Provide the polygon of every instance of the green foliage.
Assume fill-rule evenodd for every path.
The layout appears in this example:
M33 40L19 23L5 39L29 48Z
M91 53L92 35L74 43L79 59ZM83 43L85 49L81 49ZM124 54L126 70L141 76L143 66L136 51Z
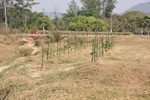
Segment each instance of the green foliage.
M54 18L52 21L53 25L54 25L55 29L62 30L66 30L66 28L65 21L62 19L58 18Z
M46 24L44 25L46 29L50 29L52 26L52 24L49 18L41 13L33 12L32 13L30 9L31 7L31 6L36 4L38 3L36 3L32 0L33 1L25 0L17 0L17 1L13 3L15 4L10 7L7 7L7 19L8 27L12 28L13 29L18 29L22 31L26 31L28 29L35 29L33 30L41 29L41 27L42 25L39 26L39 24L41 23L41 19L42 21L43 19ZM4 14L4 9L2 9L4 8L0 9L0 22L4 22L5 21Z
M141 28L146 29L148 29L149 26L150 28L149 23L150 23L148 18L149 16L146 17L146 14L143 13L138 11L132 11L130 12L129 12L121 16L116 14L112 16L113 22L113 31L124 32L132 32L137 33L135 32L140 32Z
M122 16L126 19L125 26L124 27L126 31L134 32L138 27L138 24L139 20L145 16L145 14L141 12L137 11L133 11L129 12Z
M18 6L20 6L26 8L32 8L30 7L39 3L34 2L34 0L15 0L15 4L13 5Z
M116 3L116 0L80 0L83 5L82 9L79 10L77 3L73 0L69 3L68 4L68 9L66 14L64 14L63 18L58 18L56 12L55 13L55 17L52 21L48 16L43 15L43 13L33 12L31 12L30 8L37 3L34 2L34 0L16 0L16 2L11 1L15 4L13 5L9 5L7 8L7 18L8 26L10 30L15 29L19 29L19 32L25 32L30 29L33 30L42 30L44 25L45 30L54 30L52 29L59 30L68 30L77 31L75 30L84 31L94 31L100 29L100 31L108 31L110 27L110 17L112 12L115 7ZM122 32L139 32L140 30L149 31L150 24L150 18L143 13L138 11L132 11L122 15L118 15L116 14L112 15L113 25L113 31ZM0 23L4 23L5 22L3 5L1 5L2 9L0 9ZM102 18L101 16L103 16L103 20ZM8 1L10 0L5 0Z
M7 22L9 27L11 28L20 29L20 27L22 31L26 31L25 30L30 23L30 18L31 20L33 15L34 17L34 13L31 12L30 9L32 5L38 4L39 3L35 3L34 0L14 0L16 1L12 0L6 0L7 2L7 14L6 12L7 18ZM4 6L2 6L0 10L1 13L0 14L1 15L0 18L0 22L4 22L5 21L4 14ZM31 23L35 22L37 16L32 19L34 19ZM11 1L11 3L9 2L7 1ZM3 2L0 2L1 3L3 4Z
M109 29L109 25L104 21L101 19L97 19L94 17L89 17L81 16L77 16L75 17L71 17L69 20L69 25L68 29L71 30L75 31L76 30L84 31L88 30L92 31L90 30L96 31L94 30L101 29L103 31L107 31Z
M97 11L90 10L86 10L82 9L83 10L79 10L77 15L80 16L93 17L97 18L101 18L101 16L99 12Z
M110 16L112 12L115 7L116 3L116 0L81 0L81 2L83 5L83 9L86 10L92 11L95 12L95 11L100 13L101 12L104 17L110 18Z
M97 20L95 17L86 17L86 23L87 25L86 30L88 31L92 31L94 27L94 25Z
M75 16L77 17L72 17L68 20L70 21L69 24L69 28L67 29L72 30L81 30L81 31L85 30L86 24L86 19L84 17L80 16Z
M142 12L138 11L130 11L132 12L128 12L122 16L129 17L131 18L129 19L135 20L133 19L140 18L141 18L145 16L146 14Z
M103 20L99 19L98 18L94 24L93 32L95 30L101 29L99 30L103 31L107 31L109 29L109 25Z
M69 28L67 29L74 31L78 28L75 26L77 26L75 22L70 22L69 24Z
M45 17L41 18L38 18L36 24L37 24L37 28L41 30L43 29L43 25L45 29L48 30L52 29L53 28L52 21L49 19L51 18Z
M76 27L76 29L82 31L86 30L86 26L87 24L83 21L78 21Z
M150 28L150 16L146 16L143 18L141 18L138 24L139 24L139 27L146 28Z

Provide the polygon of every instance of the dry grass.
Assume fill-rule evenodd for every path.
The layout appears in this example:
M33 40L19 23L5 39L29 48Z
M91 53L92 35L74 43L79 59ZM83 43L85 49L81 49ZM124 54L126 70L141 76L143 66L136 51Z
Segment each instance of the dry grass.
M61 54L60 58L54 58L49 61L45 61L44 67L41 67L41 55L35 55L28 58L24 58L25 60L20 63L16 63L12 66L1 73L0 74L0 90L5 89L5 88L10 89L10 92L6 98L8 100L68 100L125 100L149 100L150 98L150 44L150 37L128 36L117 36L117 43L115 47L111 50L105 54L104 58L100 58L96 63L91 63L91 48L83 49L79 51L75 52L71 55Z
M0 42L0 65L4 62L15 60L13 59L16 58L18 55L17 48L18 47L14 45L10 45L2 44Z

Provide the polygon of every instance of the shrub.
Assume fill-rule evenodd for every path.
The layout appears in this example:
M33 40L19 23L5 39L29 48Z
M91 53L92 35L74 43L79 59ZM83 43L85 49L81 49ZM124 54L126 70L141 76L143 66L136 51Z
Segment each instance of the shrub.
M38 40L36 41L35 42L35 46L41 46L41 42Z
M23 41L23 40L18 43L21 45L23 45L27 43L27 41Z
M30 48L22 48L18 50L20 51L19 52L22 57L28 56L31 55L31 54L33 50Z

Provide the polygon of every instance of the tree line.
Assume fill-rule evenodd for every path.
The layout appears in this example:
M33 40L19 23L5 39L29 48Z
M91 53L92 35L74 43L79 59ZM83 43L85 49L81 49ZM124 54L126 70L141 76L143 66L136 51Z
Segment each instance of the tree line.
M32 12L31 10L32 6L38 4L38 3L33 0L0 0L0 21L1 25L0 26L3 26L4 22L6 25L6 18L9 29L18 29L23 31L30 30L42 30L43 28L47 30L68 30L77 31L75 30L82 31L93 31L97 30L102 31L110 31L111 26L110 26L112 21L112 31L116 32L132 32L136 33L140 30L146 31L149 30L150 24L150 16L138 11L134 11L126 13L122 15L114 14L113 11L118 1L114 0L81 0L82 5L81 9L74 0L68 3L68 8L66 12L67 13L64 13L62 18L57 17L57 12L55 12L55 18L51 19L42 12Z

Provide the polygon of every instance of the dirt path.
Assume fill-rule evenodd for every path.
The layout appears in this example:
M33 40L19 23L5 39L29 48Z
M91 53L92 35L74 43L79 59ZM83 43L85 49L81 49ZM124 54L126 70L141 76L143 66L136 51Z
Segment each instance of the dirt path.
M11 66L8 66L10 65L6 66L0 67L0 73Z
M26 42L26 44L25 44L19 48L23 48L21 47L26 48L31 48L33 50L31 54L32 55L36 54L38 50L39 49L34 46L35 44L34 40L32 38L26 39L24 38L21 40Z
M34 47L34 43L33 39L29 40L25 39L22 40L28 42L24 45L22 46L24 47L31 48L33 50L31 54L31 55L35 55L37 53L38 49L39 48ZM0 67L0 73L14 65L15 63L20 61L20 59L23 60L22 58L19 58L15 60L9 65Z

